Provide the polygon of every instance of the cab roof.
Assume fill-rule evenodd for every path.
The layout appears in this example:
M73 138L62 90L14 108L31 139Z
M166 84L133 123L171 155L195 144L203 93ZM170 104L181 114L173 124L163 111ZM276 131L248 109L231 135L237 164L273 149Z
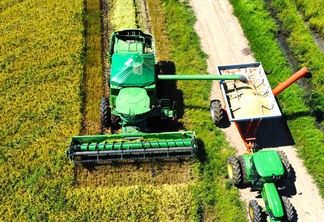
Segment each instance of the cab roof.
M137 87L144 87L155 83L155 63L153 54L136 54L138 53L130 54L119 54L115 53L112 57L112 63L110 76L110 80L112 84L122 87L128 87L132 86Z

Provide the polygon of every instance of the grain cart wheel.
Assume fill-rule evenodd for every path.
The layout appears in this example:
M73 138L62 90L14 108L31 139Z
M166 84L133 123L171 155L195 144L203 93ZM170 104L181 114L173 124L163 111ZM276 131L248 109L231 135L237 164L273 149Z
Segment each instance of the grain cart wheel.
M111 111L107 97L103 97L100 102L100 117L102 128L109 128L111 121L110 122Z
M227 160L227 166L229 178L233 185L237 186L241 184L241 180L242 174L240 165L238 159L234 156L230 156Z
M262 213L261 208L258 204L256 200L250 200L249 203L249 216L252 222L261 222L262 220Z
M285 212L285 218L287 221L291 221L293 220L295 216L292 204L291 203L287 197L283 196L282 197L282 201Z
M238 158L238 160L240 164L242 172L242 181L243 185L247 185L249 183L248 178L246 164L244 158L244 156L243 155L239 155Z
M210 111L212 120L214 124L219 125L220 125L220 123L223 117L223 112L224 112L222 108L222 106L220 100L212 100L210 103Z
M285 177L290 177L292 172L292 169L291 164L290 164L286 155L283 151L277 151L278 155L279 155L285 169Z

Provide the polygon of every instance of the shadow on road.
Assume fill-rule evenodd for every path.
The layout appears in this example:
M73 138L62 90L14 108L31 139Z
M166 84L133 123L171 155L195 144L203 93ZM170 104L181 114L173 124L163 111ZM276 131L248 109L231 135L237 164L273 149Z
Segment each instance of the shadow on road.
M286 122L281 118L276 118L272 119L262 120L262 121L258 129L256 138L257 138L256 142L259 146L261 148L270 148L284 146L294 145L295 143L293 139L289 129Z

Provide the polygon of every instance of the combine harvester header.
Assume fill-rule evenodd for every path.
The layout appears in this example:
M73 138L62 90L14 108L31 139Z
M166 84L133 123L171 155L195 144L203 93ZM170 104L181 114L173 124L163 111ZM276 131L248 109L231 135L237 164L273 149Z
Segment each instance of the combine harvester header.
M110 97L101 99L100 107L101 123L104 128L121 128L121 133L117 134L105 135L74 136L66 153L69 159L75 162L94 162L133 159L131 160L151 158L181 158L194 156L198 148L195 133L191 131L185 131L175 132L173 128L162 129L176 118L176 111L173 103L167 98L158 98L156 85L158 81L167 80L173 81L178 80L213 80L240 81L247 82L246 76L242 75L180 75L168 74L159 75L156 73L155 48L153 35L145 34L141 30L131 29L116 32L112 34L109 56L111 67L107 79L109 79Z

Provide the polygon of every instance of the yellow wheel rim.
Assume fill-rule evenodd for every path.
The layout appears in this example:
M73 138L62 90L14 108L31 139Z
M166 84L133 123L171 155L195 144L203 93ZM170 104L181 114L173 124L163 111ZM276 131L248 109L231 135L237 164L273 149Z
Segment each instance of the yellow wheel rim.
M231 180L233 177L233 169L231 164L229 163L228 162L227 166L229 177Z
M254 214L252 206L251 208L250 206L249 211L250 217L253 222L254 219Z

